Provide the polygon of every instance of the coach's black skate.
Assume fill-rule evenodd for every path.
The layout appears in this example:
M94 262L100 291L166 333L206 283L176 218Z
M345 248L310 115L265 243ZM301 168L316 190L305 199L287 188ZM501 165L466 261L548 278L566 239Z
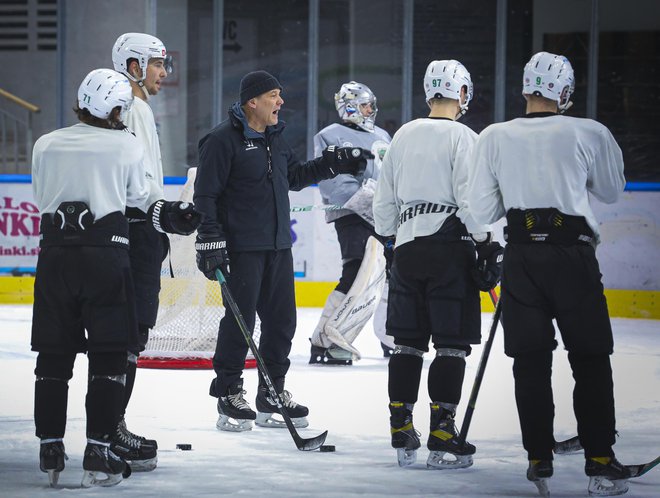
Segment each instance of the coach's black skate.
M623 494L628 491L627 479L630 478L630 470L619 462L613 457L596 457L592 458L587 458L585 464L585 474L591 478L588 487L589 496L610 496Z
M286 424L281 417L281 413L278 401L272 399L268 388L260 385L256 399L256 406L258 413L256 419L256 425L264 427L286 428ZM284 389L279 395L283 405L296 428L303 428L309 425L306 417L309 413L308 408L293 401L291 393ZM280 415L276 419L274 415Z
M352 354L349 352L342 349L337 346L332 346L329 348L320 347L312 344L309 364L336 365L348 366L352 365Z
M411 465L415 463L417 450L421 445L419 434L414 428L412 411L413 405L400 402L393 401L389 403L390 416L391 446L397 450L397 457L399 466L403 467Z
M217 408L219 416L216 426L219 430L235 432L247 431L252 429L252 420L255 420L256 414L251 408L243 396L246 392L243 388L243 379L239 379L236 383L230 386L224 396L219 396L217 404Z
M460 444L454 420L455 411L444 407L437 403L430 403L431 412L430 419L430 432L427 444L428 449L431 450L427 462L427 467L439 470L465 468L470 467L473 463L472 455L476 452L476 447L466 441L462 444ZM451 458L445 458L448 454Z
M122 430L119 424L110 440L111 445L110 450L125 461L129 463L132 469L137 472L153 471L157 465L157 451L154 446L143 444L139 439L132 437L130 432Z
M543 460L533 459L530 460L526 475L528 480L534 483L538 490L540 496L545 497L550 496L548 481L553 474L553 464L551 460Z
M55 438L51 439L42 439L40 446L40 471L48 473L51 487L55 487L58 482L60 472L64 470L65 464L65 460L68 459L65 450L63 442L61 438Z
M156 440L152 439L148 439L143 436L137 435L128 430L124 417L123 416L118 425L118 430L124 434L128 437L138 440L142 445L151 446L158 450L158 445Z
M129 477L131 472L129 465L125 462L112 451L109 443L89 439L84 454L83 465L84 473L81 485L86 488L94 486L100 486L104 487L113 486L121 482L123 478Z

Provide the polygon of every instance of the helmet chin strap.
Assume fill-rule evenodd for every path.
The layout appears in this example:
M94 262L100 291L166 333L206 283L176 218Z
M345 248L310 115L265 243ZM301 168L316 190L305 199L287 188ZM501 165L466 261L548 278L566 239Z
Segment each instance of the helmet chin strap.
M138 84L138 85L141 89L145 97L145 100L148 101L150 97L150 95L145 85L144 84L144 78L140 80L138 79L127 71L126 76L132 81Z

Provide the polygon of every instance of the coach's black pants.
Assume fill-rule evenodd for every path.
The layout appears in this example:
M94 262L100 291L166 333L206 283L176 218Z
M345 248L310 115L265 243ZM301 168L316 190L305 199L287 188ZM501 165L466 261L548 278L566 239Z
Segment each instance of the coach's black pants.
M508 243L505 250L502 286L502 318L506 354L514 358L515 393L521 426L523 443L530 459L552 459L554 406L551 382L552 364L552 352L557 346L552 320L555 319L568 355L575 382L573 394L574 410L578 425L578 434L586 456L611 456L615 437L615 423L612 372L609 357L613 349L612 332L599 269L594 250L591 246L582 244L566 246L541 243L527 244Z
M278 392L284 388L284 379L290 364L288 357L296 326L296 312L293 265L291 249L268 251L230 252L230 273L227 277L227 285L250 331L254 331L255 319L255 312L259 314L261 325L259 351ZM213 363L217 377L212 385L210 394L217 397L225 394L228 386L237 382L241 377L248 348L246 341L229 306L225 304L226 314L220 321L217 345ZM263 378L259 382L264 385Z

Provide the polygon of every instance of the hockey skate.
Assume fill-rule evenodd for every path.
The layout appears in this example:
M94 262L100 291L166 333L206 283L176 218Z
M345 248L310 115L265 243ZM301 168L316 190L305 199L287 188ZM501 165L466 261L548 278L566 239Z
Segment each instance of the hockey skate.
M443 470L448 469L457 469L470 467L473 463L472 455L476 452L476 447L466 441L462 444L460 444L454 420L454 411L443 407L436 403L431 403L430 433L428 439L427 446L430 451L427 461L427 468Z
M541 497L549 497L550 495L548 484L548 480L553 474L553 465L551 460L530 460L527 472L527 479L535 484Z
M416 461L417 450L421 445L418 433L413 426L412 405L394 401L389 404L390 413L391 437L391 446L397 450L397 456L399 467L405 467L414 464Z
M312 344L311 347L311 352L309 364L335 365L350 366L353 362L351 353L333 344L328 348L326 348Z
M53 439L42 439L40 446L40 471L48 473L50 485L51 487L55 487L58 482L60 472L62 472L65 466L65 460L68 459L65 451L63 442L61 438L57 438Z
M125 461L129 463L132 469L137 472L145 472L154 470L157 465L157 451L155 447L150 445L144 444L129 432L124 430L125 426L120 423L116 429L110 440L110 447L111 451Z
M243 388L243 379L240 380L228 388L226 394L218 398L217 407L219 417L215 427L220 430L234 432L241 432L251 430L253 426L252 421L256 419L256 414L251 408L243 396L246 392Z
M118 430L127 436L138 440L141 444L154 447L156 449L158 449L157 441L152 439L148 439L143 436L137 435L128 430L124 417L123 416L118 425Z
M597 457L593 458L587 458L585 464L585 474L590 477L588 491L590 496L611 496L625 494L628 490L628 486L627 479L630 478L630 470L619 462L613 457Z
M281 417L280 409L277 402L271 398L269 391L266 387L260 386L258 392L256 399L256 405L258 413L256 417L256 425L263 427L286 428L286 424ZM293 401L292 396L288 391L283 390L280 397L288 415L296 428L304 428L308 426L307 416L309 412L308 408ZM273 415L280 415L276 419Z
M84 453L83 466L84 472L81 487L88 488L94 486L108 487L113 486L121 482L123 478L129 477L131 472L130 467L110 449L110 444L91 439L89 439Z

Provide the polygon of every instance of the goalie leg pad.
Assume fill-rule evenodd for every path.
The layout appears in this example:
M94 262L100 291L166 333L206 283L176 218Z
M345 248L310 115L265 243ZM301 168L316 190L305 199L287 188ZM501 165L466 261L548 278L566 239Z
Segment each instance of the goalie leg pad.
M328 297L317 325L310 340L313 347L315 346L328 349L332 344L332 343L327 337L324 331L327 322L335 312L346 296L347 295L334 289Z

